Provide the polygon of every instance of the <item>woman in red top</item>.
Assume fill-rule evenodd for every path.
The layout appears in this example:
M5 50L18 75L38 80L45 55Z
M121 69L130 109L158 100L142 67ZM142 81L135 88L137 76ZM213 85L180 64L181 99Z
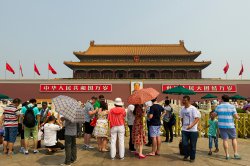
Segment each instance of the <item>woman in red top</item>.
M117 136L118 134L119 144L119 155L121 160L125 159L124 158L125 152L124 142L125 128L125 119L126 113L124 108L123 107L124 104L123 103L121 99L122 98L116 98L115 101L115 107L112 109L110 111L108 115L108 120L110 121L111 133L111 158L113 161L116 155L116 148Z

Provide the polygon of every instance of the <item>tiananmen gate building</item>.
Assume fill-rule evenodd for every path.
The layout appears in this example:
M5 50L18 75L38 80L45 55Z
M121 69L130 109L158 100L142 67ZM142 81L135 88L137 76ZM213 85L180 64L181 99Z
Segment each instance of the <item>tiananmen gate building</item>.
M202 53L199 51L188 51L184 45L184 41L179 40L179 44L140 44L118 45L101 45L97 44L93 41L90 42L89 48L85 51L74 52L74 54L81 62L64 62L64 64L73 70L73 78L84 79L202 79L202 70L211 64L211 61L196 62L195 59Z

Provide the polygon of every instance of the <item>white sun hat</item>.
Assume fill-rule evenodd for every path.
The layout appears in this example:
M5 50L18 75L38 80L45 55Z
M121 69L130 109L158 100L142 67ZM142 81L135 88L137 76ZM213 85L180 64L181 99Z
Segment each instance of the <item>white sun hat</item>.
M116 98L114 102L114 105L121 106L123 106L125 104L123 103L121 98Z

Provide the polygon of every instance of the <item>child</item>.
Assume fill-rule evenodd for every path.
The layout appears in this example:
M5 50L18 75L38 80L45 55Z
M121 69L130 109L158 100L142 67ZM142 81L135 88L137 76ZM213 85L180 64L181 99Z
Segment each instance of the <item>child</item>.
M214 118L216 117L212 116L213 111L210 112L209 127L208 125L209 129L208 133L209 143L209 150L210 150L208 154L208 155L212 155L212 150L213 142L214 140L216 150L214 151L215 153L219 152L218 145L218 138L219 134L218 125L218 120Z

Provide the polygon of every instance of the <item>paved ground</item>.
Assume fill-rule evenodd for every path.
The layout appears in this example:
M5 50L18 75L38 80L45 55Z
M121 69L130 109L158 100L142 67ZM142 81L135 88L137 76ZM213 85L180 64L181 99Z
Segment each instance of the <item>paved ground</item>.
M197 149L197 158L195 163L191 163L182 161L182 156L179 155L178 144L180 138L175 138L174 143L170 144L163 143L161 156L157 157L147 157L146 159L140 160L132 155L127 149L128 146L126 146L126 152L125 160L121 161L117 159L113 161L109 159L109 153L100 153L95 150L87 151L81 151L80 147L83 140L79 139L77 140L78 144L78 162L73 165L80 166L82 165L87 166L96 166L94 165L103 166L130 166L134 165L139 166L150 166L167 165L180 166L184 165L207 166L229 166L233 165L237 166L250 165L250 156L249 158L250 150L250 140L246 139L239 139L239 151L243 159L239 161L231 159L229 162L224 159L224 153L222 147L221 140L219 143L221 148L219 153L212 156L208 156L207 153L208 139L204 138L199 139ZM0 154L0 166L6 165L11 166L25 166L30 165L34 166L39 165L51 166L55 165L59 165L64 162L64 152L59 152L52 156L45 155L45 150L41 149L39 154L32 154L25 156L19 153L15 155L11 158ZM146 147L145 146L144 153L150 152L150 148ZM92 144L96 146L94 139ZM128 141L126 137L126 145Z

